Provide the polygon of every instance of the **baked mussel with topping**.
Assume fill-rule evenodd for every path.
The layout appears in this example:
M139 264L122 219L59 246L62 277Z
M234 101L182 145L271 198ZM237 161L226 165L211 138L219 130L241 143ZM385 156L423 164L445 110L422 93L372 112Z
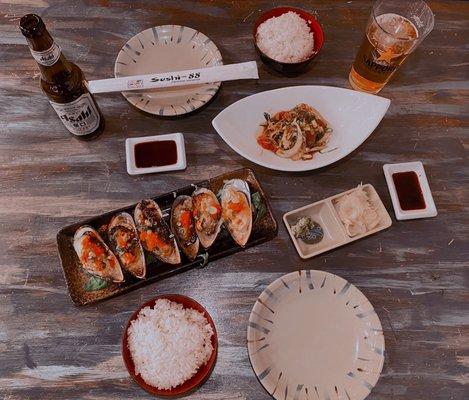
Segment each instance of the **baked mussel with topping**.
M222 217L222 211L221 206L216 196L211 190L204 188L199 188L192 193L193 207L193 214L195 225L195 229L201 243L204 248L208 248L213 244L219 233L223 222Z
M252 215L251 198L249 186L244 180L234 179L225 183L221 193L221 202L223 218L226 227L229 232L236 243L244 248L250 236L252 229Z
M125 212L121 212L113 217L109 223L107 233L110 246L113 251L117 256L123 269L124 269L136 277L142 279L145 277L146 271L145 256L141 245L136 227L131 215Z
M198 252L199 246L199 240L195 228L195 224L193 216L193 202L191 197L186 195L181 195L176 198L173 204L171 211L170 227L174 234L177 242L179 246L184 253L190 260L194 260Z
M138 202L134 212L134 217L140 240L144 249L150 252L163 262L171 264L179 264L181 259L177 243L170 229L164 219L160 208L154 200L149 199Z
M73 246L83 268L88 272L105 280L113 282L124 282L124 277L121 267L117 258L103 240L99 234L94 228L85 225L79 228L74 235L73 242Z

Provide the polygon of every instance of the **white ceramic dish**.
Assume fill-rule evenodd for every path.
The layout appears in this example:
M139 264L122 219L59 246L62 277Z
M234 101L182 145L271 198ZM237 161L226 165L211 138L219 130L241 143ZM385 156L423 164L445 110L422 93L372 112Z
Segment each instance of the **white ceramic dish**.
M396 219L401 220L435 217L437 215L437 211L431 192L423 165L421 162L406 162L408 163L385 164L383 168L384 173L390 194L395 213ZM403 172L407 172L409 171L413 171L417 174L419 182L425 202L426 206L424 209L418 210L402 210L398 197L392 176L394 173Z
M191 28L177 25L165 25L153 27L141 32L130 39L122 48L117 57L114 70L116 78L125 76L176 71L219 65L223 65L221 54L214 42L202 33ZM220 86L220 82L142 91L122 92L123 96L133 105L142 111L161 116L172 116L186 114L199 108L209 101L217 92Z
M158 135L126 139L125 145L126 149L126 162L128 174L133 175L181 170L186 168L186 159L184 139L182 133L171 133L173 134ZM134 148L138 143L158 141L162 141L165 140L175 140L177 151L177 161L175 164L158 167L142 168L138 168L136 165Z
M289 273L270 284L258 298L250 315L247 333L248 352L254 372L265 389L277 400L329 400L333 399L362 400L368 395L377 382L383 366L385 346L381 323L370 302L356 287L340 277L323 271L307 270Z
M268 168L285 171L303 171L317 169L336 162L352 152L369 137L384 116L390 104L390 100L385 98L356 91L334 87L322 86L297 86L272 90L255 94L242 99L229 106L217 115L212 122L215 129L228 145L240 155L255 163ZM269 151L261 148L256 141L260 126L264 121L264 112L272 114L281 110L290 109L300 103L306 103L317 109L329 123L333 131L328 147L322 154L316 153L312 160L298 161L280 157Z
M296 249L301 258L305 259L310 258L330 250L370 235L387 228L392 225L392 221L378 194L373 186L369 184L364 184L363 188L366 193L371 204L378 214L380 218L379 224L373 229L362 234L358 234L352 237L348 235L342 222L335 208L336 201L341 197L358 189L355 188L291 211L284 214L283 220ZM290 227L296 223L298 218L310 216L315 222L319 223L323 230L324 236L320 242L315 244L306 244L302 240L295 237Z

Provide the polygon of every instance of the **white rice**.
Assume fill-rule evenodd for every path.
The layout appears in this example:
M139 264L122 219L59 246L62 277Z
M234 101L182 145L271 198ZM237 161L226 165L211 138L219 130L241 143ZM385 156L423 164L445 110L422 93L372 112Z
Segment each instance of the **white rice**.
M212 327L202 313L192 309L184 309L181 304L164 299L158 299L153 308L145 307L139 313L138 318L134 320L128 330L128 345L135 367L136 374L140 375L146 383L160 389L170 389L181 384L193 376L199 368L208 361L213 351L211 340L213 333Z
M256 43L260 50L269 57L277 61L287 63L293 63L300 62L306 59L313 53L314 47L314 38L313 34L310 30L308 23L295 12L290 11L278 17L273 17L260 24L257 30L256 37Z

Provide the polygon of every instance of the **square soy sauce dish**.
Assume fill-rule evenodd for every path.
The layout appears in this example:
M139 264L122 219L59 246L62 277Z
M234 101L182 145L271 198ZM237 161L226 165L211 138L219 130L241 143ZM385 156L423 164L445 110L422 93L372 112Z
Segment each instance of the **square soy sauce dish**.
M133 175L181 170L186 169L186 159L184 139L182 133L171 133L173 134L158 135L126 139L126 161L128 174Z
M406 162L408 163L384 164L383 169L395 213L396 219L403 220L434 217L438 214L431 192L422 162Z

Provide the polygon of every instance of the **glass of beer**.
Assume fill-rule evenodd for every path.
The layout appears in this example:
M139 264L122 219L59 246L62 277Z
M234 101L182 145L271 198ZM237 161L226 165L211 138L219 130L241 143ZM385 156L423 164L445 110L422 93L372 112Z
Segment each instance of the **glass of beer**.
M370 93L378 93L390 79L394 73L407 57L431 31L434 25L434 16L428 5L422 0L374 0L372 12L367 24L365 34L349 75L349 82L354 89Z

